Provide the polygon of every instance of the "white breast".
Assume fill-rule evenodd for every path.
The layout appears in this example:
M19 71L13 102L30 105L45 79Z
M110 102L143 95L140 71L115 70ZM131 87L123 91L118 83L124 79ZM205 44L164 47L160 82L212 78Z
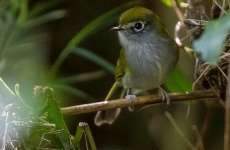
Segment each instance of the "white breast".
M164 81L170 73L171 73L172 69L168 69L171 64L172 66L172 63L176 64L176 60L170 58L167 54L169 44L167 40L163 40L159 41L153 39L158 39L153 37L152 36L151 40L143 38L133 39L131 40L125 36L124 35L123 33L119 33L119 36L120 42L125 51L127 62L126 73L124 77L122 79L123 86L126 88L130 88L142 90L146 90L155 88L164 82ZM166 61L161 61L164 60Z

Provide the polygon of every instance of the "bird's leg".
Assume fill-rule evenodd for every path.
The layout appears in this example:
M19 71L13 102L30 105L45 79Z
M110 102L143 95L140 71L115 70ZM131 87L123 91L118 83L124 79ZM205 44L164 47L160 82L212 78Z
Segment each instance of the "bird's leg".
M130 95L131 91L132 90L128 88L127 91L127 95L126 93L125 99L126 97L131 105L132 103L132 101L136 99L136 95ZM129 111L133 111L134 110L134 106L132 105L128 107Z
M163 98L163 101L165 101L165 99L168 106L170 102L170 98L168 94L164 89L159 86L158 85L159 93L160 94L161 94Z

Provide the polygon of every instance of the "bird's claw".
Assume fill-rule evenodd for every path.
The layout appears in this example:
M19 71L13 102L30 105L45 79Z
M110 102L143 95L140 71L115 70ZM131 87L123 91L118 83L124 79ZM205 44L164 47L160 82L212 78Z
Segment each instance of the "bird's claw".
M124 98L128 99L129 102L131 106L128 107L129 111L133 111L134 110L134 106L132 105L132 101L136 99L136 95L126 95L126 97Z
M159 92L161 95L164 102L166 99L166 103L168 106L170 102L170 98L168 94L165 90L160 87L159 88Z

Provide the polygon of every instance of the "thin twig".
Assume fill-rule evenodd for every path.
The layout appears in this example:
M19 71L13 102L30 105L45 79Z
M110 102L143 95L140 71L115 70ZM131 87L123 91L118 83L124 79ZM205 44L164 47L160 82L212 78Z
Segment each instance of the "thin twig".
M207 70L212 66L208 65L201 74L195 81L193 84L192 88L194 91L195 87L195 86L200 79L202 78L205 73L207 73Z
M180 46L183 46L183 44L182 44L180 39L179 36L179 32L181 28L181 24L182 24L179 20L175 26L174 36L175 38L176 43Z
M165 114L169 120L170 121L177 132L185 141L190 148L190 149L195 150L195 146L193 146L191 142L190 142L186 136L177 124L175 120L173 118L170 113L166 111Z
M220 17L224 14L222 13L226 14L226 12L222 6L220 6L220 4L215 0L213 1L216 5L217 6L221 9L221 13Z
M174 10L176 13L181 23L183 24L186 17L185 16L183 13L183 12L180 7L177 1L175 0L171 0L171 2L173 6Z
M229 138L230 134L230 82L228 81L226 94L226 98L225 113L225 124L224 139L224 150L229 150L229 146L230 140ZM228 78L230 78L230 64L228 64Z
M70 115L86 113L94 112L104 110L116 108L121 108L128 107L130 106L130 102L126 99L116 99L118 100L114 100L99 102L93 103L80 105L67 107L61 109L63 114ZM214 92L210 90L205 90L207 91L199 91L180 93L169 93L170 101L171 102L189 101L192 100L214 100L218 99L218 97L215 92ZM132 101L132 105L139 105L158 104L162 104L162 96L157 94L158 95L141 96Z
M200 134L198 128L197 130L197 126L193 125L192 128L192 130L194 130L197 137L197 145L196 149L203 150L205 150L201 135Z
M226 14L226 0L223 0L222 7L221 6L222 10L221 8L222 11L221 12L220 17Z
M3 144L2 142L2 148L0 149L5 150L6 146L6 143L7 139L6 141L7 137L8 127L9 123L8 122L9 112L7 111L5 115L6 115L6 117L5 121L6 119L5 123L4 136L3 134L2 140Z
M217 67L222 74L226 79L228 81L229 80L227 76L219 66L218 64Z

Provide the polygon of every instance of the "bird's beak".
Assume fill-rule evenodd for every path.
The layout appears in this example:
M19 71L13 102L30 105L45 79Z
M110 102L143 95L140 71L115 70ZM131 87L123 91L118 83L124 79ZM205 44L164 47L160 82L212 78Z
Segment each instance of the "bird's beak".
M119 25L119 26L111 28L110 30L112 31L116 31L127 30L124 26Z

